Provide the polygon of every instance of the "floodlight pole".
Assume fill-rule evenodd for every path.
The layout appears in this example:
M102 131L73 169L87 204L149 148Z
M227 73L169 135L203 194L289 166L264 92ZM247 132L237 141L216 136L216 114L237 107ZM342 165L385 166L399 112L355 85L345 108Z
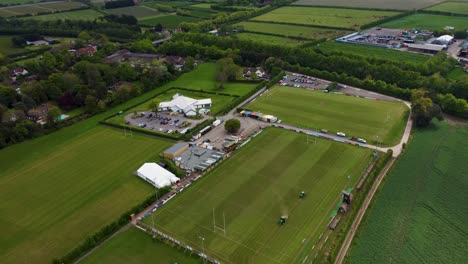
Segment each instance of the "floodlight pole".
M205 249L204 242L205 238L200 236L198 237L201 239L202 243L203 261L203 263L206 263L206 258Z

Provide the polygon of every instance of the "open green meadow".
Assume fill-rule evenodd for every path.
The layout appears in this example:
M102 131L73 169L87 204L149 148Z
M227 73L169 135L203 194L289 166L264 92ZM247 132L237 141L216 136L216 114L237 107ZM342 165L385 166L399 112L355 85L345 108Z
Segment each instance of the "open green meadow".
M416 14L408 16L379 25L379 26L388 28L409 29L415 28L419 29L432 30L437 30L441 31L447 26L452 26L458 31L468 29L468 17L451 16L447 16L427 14Z
M251 33L241 33L234 35L237 37L242 40L250 40L272 45L276 45L285 46L283 45L292 46L296 46L301 45L307 42L307 41L276 36L259 34Z
M78 2L68 2L62 1L64 2L54 2L40 3L28 5L24 5L7 7L0 8L0 17L9 17L30 14L34 14L47 12L51 12L63 11L85 7L86 5L82 3Z
M340 36L347 35L348 31L337 30L331 29L318 28L303 26L287 25L283 24L263 23L243 21L235 25L241 26L247 31L280 35L287 37L300 37L310 39L319 39L323 38L330 39L336 38Z
M211 10L211 5L213 4L207 3L202 3L198 4L190 5L189 7L197 8L202 9L207 9Z
M102 13L99 12L92 9L87 9L83 10L79 10L67 12L63 12L43 15L27 17L23 17L20 19L32 19L44 21L56 20L60 19L65 20L65 19L74 20L93 20L103 16Z
M124 264L133 263L146 263L169 264L180 263L187 264L204 263L198 256L194 255L190 256L177 248L166 244L157 240L153 240L151 236L135 228L132 228L118 235L81 262L85 264L116 264L120 263Z
M374 57L379 59L388 60L399 62L403 61L411 63L423 63L432 57L431 56L417 53L408 52L392 49L387 48L377 47L362 45L347 43L342 43L334 41L327 42L318 44L316 48L325 52L339 52L355 54L367 57Z
M322 92L323 91L312 91L300 88L287 87L283 86L276 86L259 98L245 108L267 114L271 114L276 116L285 123L311 129L326 129L333 133L339 131L346 133L348 136L361 137L371 142L376 141L382 142L383 144L392 146L398 143L404 130L406 123L406 113L408 109L403 103L378 100L374 100Z
M207 12L202 10L194 9L187 9L184 11L189 11L191 16L198 17L204 19L209 19L217 15L219 13L213 12Z
M261 21L287 23L333 27L337 27L355 29L365 24L399 14L399 12L387 11L378 11L366 10L348 9L303 7L288 6L279 8L265 14L253 18L252 21Z
M466 2L445 2L438 5L432 6L426 9L426 10L437 11L453 13L460 14L468 15L468 1Z
M193 23L201 21L201 19L197 18L184 16L174 15L162 15L158 16L149 18L142 19L138 22L141 24L155 26L153 25L161 24L164 26L162 27L173 29L178 28L179 24L183 22Z
M301 251L303 240L311 246L325 229L337 204L341 198L341 191L353 186L371 159L371 150L323 139L317 139L315 144L305 144L307 135L276 128L268 128L227 160L154 213L154 227L202 252L201 237L205 239L204 244L207 255L225 263L293 263ZM225 216L226 235L221 231L213 232L213 208L217 227L223 226L223 212ZM287 215L289 220L283 225L278 224L281 215ZM307 196L303 199L299 198L300 191L305 191ZM144 220L148 225L152 225L151 216Z
M105 12L109 14L120 15L124 14L127 15L131 15L139 19L148 17L152 17L156 16L160 14L160 12L154 9L146 7L147 6L130 6L132 7L127 7L111 9L105 9Z
M4 36L0 36L0 53L4 55L11 55L19 53L26 51L24 48L19 47L15 47L12 42L12 36L6 36L2 35Z
M465 263L468 255L467 241L468 233L466 193L468 186L468 179L467 175L468 167L468 126L451 126L444 122L437 122L432 128L416 131L411 142L388 176L368 211L348 253L347 263Z
M463 81L464 79L467 83L468 81L468 73L466 72L461 68L455 68L449 72L447 76L449 78L455 80Z
M0 254L3 263L50 263L53 258L62 256L90 235L116 219L124 212L141 202L154 192L153 187L131 174L144 162L156 158L159 153L171 145L171 141L164 140L135 133L132 137L125 137L122 131L100 126L81 132L87 123L82 123L62 129L55 133L30 141L9 147L0 151L0 205L1 223Z
M293 5L299 5L322 6L335 6L361 8L391 9L398 10L405 10L418 9L433 5L439 3L446 1L444 0L371 0L373 1L365 0L300 0L293 3Z

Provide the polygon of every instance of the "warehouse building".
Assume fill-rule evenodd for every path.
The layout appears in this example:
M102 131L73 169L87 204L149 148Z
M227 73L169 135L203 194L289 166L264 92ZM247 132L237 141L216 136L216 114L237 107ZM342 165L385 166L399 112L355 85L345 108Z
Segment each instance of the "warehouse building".
M187 143L181 142L183 143L177 143L164 151L163 154L163 156L169 158L169 159L173 159L177 156L181 155L184 152L189 148L189 144Z
M155 187L159 189L165 187L170 186L180 181L180 179L173 174L156 163L145 163L136 171L136 175L151 184Z
M177 166L187 171L204 171L221 160L225 153L220 151L204 148L196 146L192 146L184 152L179 156L177 156L174 160Z
M409 51L420 52L422 53L435 54L443 50L444 48L445 47L441 45L427 44L407 44L408 50Z
M197 115L197 109L207 108L212 106L212 102L210 98L204 99L195 99L184 96L176 93L171 101L161 102L159 105L159 111L169 111L183 113L187 116L193 116Z

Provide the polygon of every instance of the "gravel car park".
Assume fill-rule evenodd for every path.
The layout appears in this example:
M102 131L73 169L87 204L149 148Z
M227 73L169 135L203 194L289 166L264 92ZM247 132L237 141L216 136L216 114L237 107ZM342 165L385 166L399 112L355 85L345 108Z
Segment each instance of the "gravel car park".
M127 125L138 126L138 127L156 131L166 133L174 133L176 132L183 133L186 129L195 127L195 126L209 118L210 117L204 115L202 119L193 119L185 117L182 113L164 112L160 112L156 113L152 112L139 112L139 117L135 118L133 113L129 114L125 116L125 120Z
M303 88L315 90L324 90L326 89L330 82L325 80L323 80L308 76L295 73L288 73L279 81L279 85L283 86L287 86L299 88Z

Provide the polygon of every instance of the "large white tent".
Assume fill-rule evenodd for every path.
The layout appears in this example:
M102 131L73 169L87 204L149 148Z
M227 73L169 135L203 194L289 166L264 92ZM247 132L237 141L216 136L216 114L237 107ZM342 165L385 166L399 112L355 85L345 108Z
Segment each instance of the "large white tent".
M169 171L160 166L156 163L145 163L136 172L137 176L138 176L154 186L159 189L168 186L170 186L180 180L179 178Z

